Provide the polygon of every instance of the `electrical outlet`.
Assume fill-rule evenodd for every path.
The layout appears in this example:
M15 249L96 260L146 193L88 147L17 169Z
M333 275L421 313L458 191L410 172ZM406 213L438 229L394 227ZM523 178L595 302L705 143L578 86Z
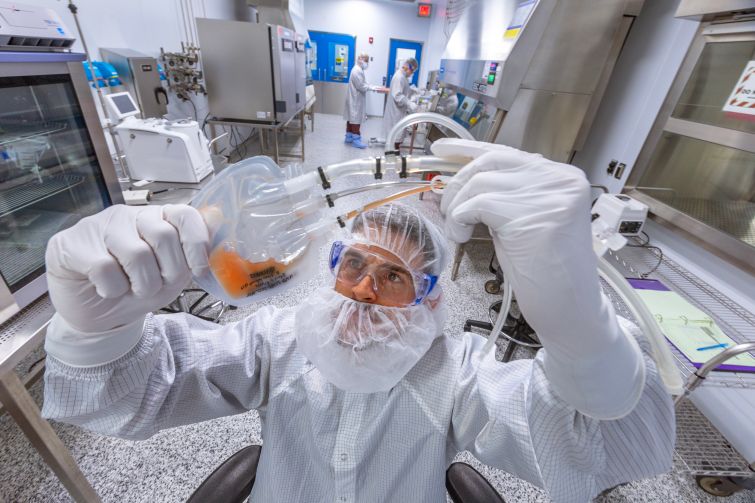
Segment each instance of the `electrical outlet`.
M612 159L608 165L607 172L609 175L613 174L615 170L617 165L618 165L618 161L614 159Z

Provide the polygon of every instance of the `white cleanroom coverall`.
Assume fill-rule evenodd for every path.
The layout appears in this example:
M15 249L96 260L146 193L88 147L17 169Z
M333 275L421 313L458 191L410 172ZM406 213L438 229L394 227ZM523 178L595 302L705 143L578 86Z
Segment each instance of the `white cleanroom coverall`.
M410 83L403 71L400 69L393 74L386 103L382 126L382 137L386 139L388 134L395 124L403 118L409 113L411 106L411 98L414 93L411 88ZM400 137L395 140L400 141Z
M343 117L347 121L352 124L362 124L366 116L366 93L375 88L367 83L364 69L358 65L354 65L351 71L349 80Z
M47 332L44 416L109 435L141 440L163 429L256 409L260 414L264 444L251 501L445 502L444 472L457 452L467 450L484 463L502 469L545 489L555 502L586 502L608 487L670 470L675 432L673 405L638 330L616 317L612 305L600 291L589 221L589 186L580 170L512 149L490 147L481 143L445 140L433 144L435 155L474 159L447 184L442 203L448 237L464 242L476 222L488 225L506 277L511 280L520 308L545 346L534 359L502 363L481 351L485 340L474 334L438 334L420 360L389 390L370 393L347 392L332 384L299 345L317 328L294 328L297 309L315 309L310 305L284 309L264 307L240 322L219 326L185 315L143 315L170 300L208 263L202 255L209 238L198 212L186 206L114 207L84 220L50 240L47 255L48 285L57 310Z
M478 335L440 336L416 366L391 391L369 394L347 393L330 384L297 348L293 326L293 309L261 308L257 313L234 325L218 326L184 314L147 316L140 342L126 355L108 364L85 368L70 366L50 354L45 377L44 416L108 435L141 440L163 429L257 409L261 417L264 444L251 499L256 502L308 502L319 501L382 502L404 501L441 503L445 501L445 471L457 452L468 450L484 463L504 470L547 490L555 502L585 503L605 489L630 480L652 476L670 470L674 434L673 407L650 358L645 357L647 376L643 394L632 412L619 420L601 421L584 416L557 396L544 371L544 350L533 360L520 360L504 364L494 360L492 353L478 361L484 339ZM49 330L61 337L66 333L57 316Z

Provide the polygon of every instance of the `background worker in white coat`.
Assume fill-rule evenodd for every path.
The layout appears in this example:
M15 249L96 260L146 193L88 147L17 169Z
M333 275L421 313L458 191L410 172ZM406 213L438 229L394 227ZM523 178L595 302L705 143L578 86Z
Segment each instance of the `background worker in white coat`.
M381 92L387 92L386 88L368 84L366 80L365 71L369 65L369 55L366 53L361 53L358 57L355 65L351 70L345 104L344 115L346 121L346 128L345 143L350 144L355 147L363 149L368 146L362 141L361 134L361 125L366 117L366 94L368 91Z
M389 93L384 112L382 136L387 139L388 134L396 123L409 113L413 113L417 108L417 104L411 100L413 93L409 80L418 67L418 62L413 58L408 58L402 65L400 69L394 73L390 84ZM397 137L393 146L395 150L399 149L404 137L405 132L403 130ZM387 144L385 148L391 148Z
M610 302L601 292L590 224L590 188L582 170L510 148L461 140L440 140L431 147L437 156L474 159L448 183L441 202L446 235L459 242L468 240L478 222L489 228L500 263L522 310L545 347L533 359L503 363L481 350L486 340L479 335L443 333L446 307L436 280L448 266L447 242L442 232L416 209L395 205L367 211L354 220L350 239L334 242L328 263L334 279L289 309L266 305L239 322L218 326L186 314L154 315L150 313L171 301L207 264L208 231L197 209L183 205L140 207L113 206L52 237L47 250L48 285L56 311L47 331L44 416L106 434L133 439L147 438L163 429L258 409L264 442L251 497L253 502L401 502L434 503L446 501L445 470L458 452L468 450L480 460L543 487L556 503L586 503L606 488L670 470L675 436L673 406L638 328L617 318Z

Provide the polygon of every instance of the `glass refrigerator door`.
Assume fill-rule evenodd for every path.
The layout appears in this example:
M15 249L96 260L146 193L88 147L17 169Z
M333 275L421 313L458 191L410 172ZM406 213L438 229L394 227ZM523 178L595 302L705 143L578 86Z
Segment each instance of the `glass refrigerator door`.
M46 245L50 237L57 232L72 225L83 217L96 213L111 203L69 75L46 75L23 77L0 77L0 274L12 293L43 274Z

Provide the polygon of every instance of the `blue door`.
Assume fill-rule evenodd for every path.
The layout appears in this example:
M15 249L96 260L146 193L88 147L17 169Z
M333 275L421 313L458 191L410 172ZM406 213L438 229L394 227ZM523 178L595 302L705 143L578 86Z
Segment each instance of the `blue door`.
M324 32L310 31L309 34L312 56L310 69L313 80L332 82L348 82L350 71L355 61L355 37L350 35Z
M418 67L412 77L411 84L416 86L418 82L419 72L421 66L422 43L396 39L391 39L389 49L389 58L387 80L387 86L389 86L394 73L399 70L404 61L410 57L415 58L418 63Z

